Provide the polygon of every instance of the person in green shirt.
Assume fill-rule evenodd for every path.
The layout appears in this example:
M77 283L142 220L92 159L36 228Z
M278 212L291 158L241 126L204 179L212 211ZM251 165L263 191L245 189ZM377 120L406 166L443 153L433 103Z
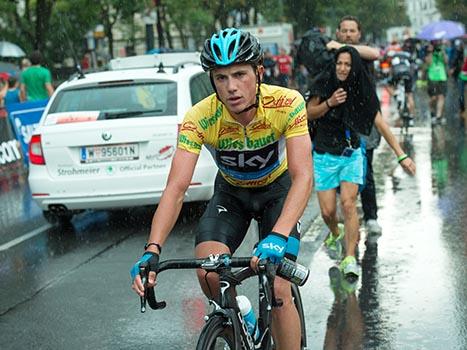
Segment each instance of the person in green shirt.
M31 66L22 72L20 88L22 101L35 101L47 99L53 94L54 90L52 83L51 74L49 70L41 65L42 57L41 53L38 51L33 51L30 57Z
M446 120L443 116L443 112L446 92L447 92L447 69L448 59L446 54L444 51L440 42L434 41L428 48L425 60L427 67L428 88L428 92L430 99L430 108L432 120L432 124L441 123L445 124Z

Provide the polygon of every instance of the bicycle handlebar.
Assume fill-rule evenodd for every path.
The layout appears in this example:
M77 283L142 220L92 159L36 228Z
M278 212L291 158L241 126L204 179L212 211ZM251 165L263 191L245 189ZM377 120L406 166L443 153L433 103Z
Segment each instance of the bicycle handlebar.
M177 269L193 269L200 268L209 270L224 267L231 267L235 268L248 267L250 266L251 257L226 258L221 256L217 257L217 256L200 259L176 259L166 260L159 263L159 267L156 273L159 273L166 270Z
M218 272L224 269L235 268L247 268L248 273L240 273L244 270L241 270L236 274L240 281L259 273L250 268L251 257L231 257L227 254L220 255L212 255L206 258L198 259L173 259L160 262L156 274L166 270L177 269L195 269L199 268L213 272ZM269 273L272 271L276 272L276 267L278 275L300 286L304 284L308 278L309 272L307 268L287 259L285 259L277 266L267 260L260 260L258 264L258 270L262 272ZM146 262L141 264L139 270L143 285L145 286L145 295L140 297L141 303L141 312L144 313L146 309L146 300L150 307L155 310L166 308L166 301L157 302L154 291L154 287L147 287L148 269L148 264Z

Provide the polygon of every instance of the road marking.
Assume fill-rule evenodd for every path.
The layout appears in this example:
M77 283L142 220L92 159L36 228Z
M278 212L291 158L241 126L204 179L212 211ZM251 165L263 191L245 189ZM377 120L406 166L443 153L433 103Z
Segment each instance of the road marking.
M48 229L52 227L52 225L48 224L46 224L32 231L14 239L4 244L0 245L0 251L4 251L9 249L35 236L40 234Z
M326 228L323 220L321 216L317 216L308 229L302 236L300 240L302 241L300 242L313 242L319 239L321 234Z

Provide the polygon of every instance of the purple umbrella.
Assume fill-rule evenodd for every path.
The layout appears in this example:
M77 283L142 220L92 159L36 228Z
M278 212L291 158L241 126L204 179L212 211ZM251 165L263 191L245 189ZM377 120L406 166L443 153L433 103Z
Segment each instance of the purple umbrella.
M430 40L452 39L461 36L465 34L464 26L460 23L451 21L440 21L436 22L433 22L423 27L420 32L417 36L417 38L426 40Z

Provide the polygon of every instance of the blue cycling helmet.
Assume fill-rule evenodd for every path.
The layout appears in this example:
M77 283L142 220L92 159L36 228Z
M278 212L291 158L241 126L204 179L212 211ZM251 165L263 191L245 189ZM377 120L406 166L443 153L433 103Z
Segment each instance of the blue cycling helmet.
M201 63L204 70L208 71L214 68L227 66L240 63L250 63L256 65L261 64L263 57L263 51L257 38L248 32L233 28L229 28L218 31L220 32L213 34L211 38L206 40L201 55Z

